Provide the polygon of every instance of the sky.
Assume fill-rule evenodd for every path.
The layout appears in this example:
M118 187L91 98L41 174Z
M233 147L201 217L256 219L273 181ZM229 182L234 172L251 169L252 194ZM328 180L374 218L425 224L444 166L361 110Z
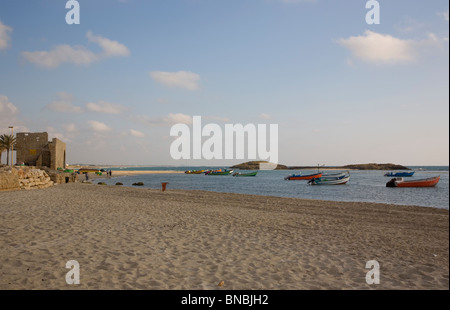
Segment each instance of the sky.
M66 0L0 1L0 133L10 133L9 125L14 127L14 132L49 132L49 139L58 138L67 144L67 163L74 164L216 166L239 163L252 159L174 159L169 151L176 138L169 133L174 124L185 124L192 129L194 116L201 116L202 126L211 123L225 129L225 124L268 124L278 125L278 162L287 165L339 165L363 163L393 163L407 165L449 165L449 2L442 0L415 0L379 1L379 24L367 23L366 16L375 17L372 5L366 8L367 1L291 0L80 0L80 24L68 24L65 17L72 7L66 8Z

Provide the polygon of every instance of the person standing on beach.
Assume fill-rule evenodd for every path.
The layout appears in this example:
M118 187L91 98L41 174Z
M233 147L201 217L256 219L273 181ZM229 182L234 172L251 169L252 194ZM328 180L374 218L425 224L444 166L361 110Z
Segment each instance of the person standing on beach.
M87 172L85 173L86 181L90 180L89 179L88 174Z

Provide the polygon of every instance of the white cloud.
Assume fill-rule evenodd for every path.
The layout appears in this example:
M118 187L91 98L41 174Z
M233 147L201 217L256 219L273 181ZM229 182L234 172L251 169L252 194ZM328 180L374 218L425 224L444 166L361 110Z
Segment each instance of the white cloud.
M200 75L190 72L184 71L172 72L168 72L154 71L149 73L152 79L159 83L169 87L176 87L185 89L190 90L197 90L200 88L198 83L200 79Z
M73 133L77 131L77 128L75 124L73 123L68 123L70 124L66 124L62 127L69 133Z
M22 56L31 63L41 67L52 69L57 67L63 63L70 63L78 65L87 65L97 60L98 58L96 54L82 46L58 45L49 51L22 52Z
M0 95L0 116L2 117L2 121L3 119L7 120L9 118L18 114L18 109L15 105L10 102L7 96Z
M416 33L420 30L424 28L426 25L425 23L416 21L410 17L406 17L401 20L401 21L394 25L395 30L402 33L407 34L412 33Z
M100 36L96 36L90 31L89 31L86 36L90 42L93 42L97 44L103 49L103 53L102 53L104 57L117 56L129 56L130 52L128 48L124 45L116 41L111 40Z
M390 35L381 34L368 30L361 36L353 36L346 39L337 40L339 44L350 50L353 56L364 61L374 63L385 64L408 63L416 59L415 58L414 41L398 39Z
M10 38L9 33L12 32L13 29L11 27L4 25L0 19L0 51L1 49L5 49L9 46Z
M30 130L25 126L21 124L25 123L18 118L20 113L19 109L12 103L10 102L8 97L0 94L0 134L10 134L11 130L7 127L11 126L15 126L13 127L14 132L27 132Z
M51 51L46 51L22 52L22 56L28 61L40 67L51 69L55 68L64 63L70 63L78 65L88 65L96 61L113 56L128 56L130 53L128 49L123 44L98 36L93 35L92 32L88 32L87 35L89 41L96 43L102 48L102 52L98 53L95 53L83 46L59 45L54 47Z
M46 132L50 135L48 136L53 138L54 137L66 143L69 142L73 141L61 133L59 132L54 128L49 126L48 128L47 126Z
M73 98L71 94L63 92L60 92L57 94L58 100L52 102L45 106L45 108L50 110L53 111L63 113L82 113L83 111L81 107L72 104Z
M444 20L448 22L449 20L449 12L448 10L444 12L441 12L437 13L438 15L444 18Z
M14 131L20 130L27 129L19 124L21 123L17 118L18 113L19 115L19 110L14 104L10 102L7 96L0 95L0 134L6 133L10 134L10 129L7 128L10 126L14 126Z
M130 129L130 133L132 136L139 137L143 137L145 136L144 133L141 132L136 130Z
M88 122L93 130L96 132L108 132L112 130L112 129L105 124L104 123L92 120L90 121L88 121Z
M175 113L177 114L170 114L167 116L163 118L163 119L165 123L174 124L182 123L183 124L192 124L192 118L191 116L180 113Z
M110 103L108 102L100 101L98 102L91 102L86 105L87 109L91 111L102 113L113 114L119 114L125 111L126 107L119 105Z

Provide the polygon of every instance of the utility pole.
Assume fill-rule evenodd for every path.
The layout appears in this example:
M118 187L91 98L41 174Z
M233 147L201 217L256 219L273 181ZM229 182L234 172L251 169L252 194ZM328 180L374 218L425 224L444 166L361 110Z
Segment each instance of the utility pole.
M14 145L13 141L14 141L13 126L9 126L10 130L11 128L11 132L12 140L13 140L11 145L11 167L13 167L13 161L14 163L13 157Z

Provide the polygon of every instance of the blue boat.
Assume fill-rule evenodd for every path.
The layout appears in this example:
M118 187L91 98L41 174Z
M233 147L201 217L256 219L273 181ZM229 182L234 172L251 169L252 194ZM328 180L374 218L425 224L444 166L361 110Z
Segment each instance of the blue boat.
M412 177L414 175L415 171L411 171L413 172L389 172L384 175L384 176L391 177Z

